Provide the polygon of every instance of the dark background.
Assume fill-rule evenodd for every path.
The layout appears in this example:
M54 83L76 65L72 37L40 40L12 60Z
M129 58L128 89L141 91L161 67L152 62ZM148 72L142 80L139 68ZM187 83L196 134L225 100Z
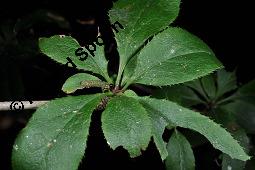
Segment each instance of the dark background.
M70 1L58 1L42 0L40 1L26 2L6 1L0 2L0 26L4 26L13 27L17 21L34 15L34 11L37 11L41 9L54 11L64 17L70 24L69 28L60 28L56 23L49 23L41 20L31 25L25 24L11 40L1 44L0 49L0 101L10 101L18 99L45 100L65 96L61 89L62 85L67 78L77 72L76 70L62 66L49 59L38 52L37 41L39 37L60 34L70 34L79 40L81 44L89 43L94 40L97 34L97 26L88 24L82 25L76 22L76 19L89 21L95 19L97 25L99 25L108 47L112 42L112 34L106 11L111 8L113 2L104 0L88 1L79 2L74 0ZM182 0L180 15L173 25L184 28L196 35L206 42L213 50L218 58L229 71L236 69L239 83L243 84L255 78L253 63L254 56L253 49L254 28L252 27L254 20L254 13L253 6L247 2L224 0ZM148 150L144 152L144 155L134 159L129 158L127 152L120 148L115 151L110 150L103 138L99 123L93 123L90 132L85 158L82 162L80 169L92 169L110 168L111 169L165 169L163 165L153 143L151 143ZM19 131L24 127L33 110L18 112L0 112L0 170L10 170L10 165L11 151L14 140ZM196 163L197 169L220 169L216 162L219 153L213 149L210 145L204 145L195 149ZM112 73L115 70L118 59L114 51L107 54L111 64L109 68ZM93 116L94 122L100 122L100 114L93 114L99 116ZM78 94L91 93L91 91L83 91ZM27 49L22 47L28 42ZM16 39L14 44L12 39Z

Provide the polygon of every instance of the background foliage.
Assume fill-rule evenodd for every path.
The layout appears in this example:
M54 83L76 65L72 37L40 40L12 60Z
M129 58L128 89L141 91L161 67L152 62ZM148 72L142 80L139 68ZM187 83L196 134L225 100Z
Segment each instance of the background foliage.
M51 11L59 13L62 17L66 18L59 23L58 17L50 17L44 21L39 20L40 16L43 20L46 18L43 10L31 10L19 9L19 12L9 14L7 9L1 10L1 36L5 38L0 40L3 45L1 45L1 82L1 100L12 100L21 97L28 96L34 99L49 99L65 95L60 90L62 85L66 78L73 74L75 70L66 68L58 65L39 54L38 53L36 41L38 37L51 35L68 32L72 32L74 35L82 29L82 34L78 39L85 41L95 36L96 31L96 27L89 24L85 26L75 23L73 19L79 16L78 12L73 12L70 18L70 13L66 13L61 10L51 9ZM254 74L250 74L249 66L251 66L249 58L244 56L249 56L249 52L246 50L248 45L244 47L238 43L232 43L240 40L244 40L242 36L238 34L234 41L230 41L233 39L232 34L228 33L229 27L235 23L232 19L234 15L230 8L230 14L222 15L227 10L226 6L218 7L218 11L223 12L216 14L213 12L213 15L208 17L208 21L200 20L199 16L195 16L188 12L190 7L188 2L183 1L183 13L175 24L179 25L186 21L186 27L197 35L201 35L201 38L208 41L209 45L214 49L227 68L233 68L239 64L238 74L239 82L245 83L252 79ZM22 114L12 113L1 113L1 120L6 123L1 133L2 144L1 153L11 153L3 151L6 145L10 148L13 142L13 138L11 134L15 135L20 127L22 127L30 112ZM145 158L150 160L150 154L147 158L145 152L145 157L134 160L125 159L121 161L127 164L127 166L150 166L145 164L141 165ZM215 23L211 23L212 19L217 18L217 14L221 21L229 20L230 24L225 27L217 27ZM74 10L86 15L84 11L91 14L86 16L87 19L96 17L97 11L82 10ZM108 154L106 145L102 144L92 144L100 147L98 154L102 152L102 146ZM218 167L213 160L217 157L213 156L207 156L213 166ZM190 24L193 15L198 24L196 28L194 24ZM88 161L93 165L93 160L99 159L103 160L112 158L101 158L91 159L88 157ZM26 28L22 28L22 24L16 19L27 18L23 22ZM198 148L197 152L199 152L198 160L203 157L203 152ZM207 33L210 27L214 29L212 34ZM116 159L112 159L112 166L116 166ZM213 149L204 144L201 148ZM203 14L206 13L206 5L202 9ZM90 149L87 154L94 152L96 150ZM113 156L116 158L118 154L123 155L123 151ZM15 26L18 33L12 31ZM94 140L100 138L100 136L94 136ZM27 36L30 35L31 39L29 42ZM22 47L20 53L17 48ZM95 125L95 131L98 130L97 125ZM90 90L83 93L92 93ZM149 153L154 153L152 148ZM201 6L206 4L199 2ZM202 160L199 166L203 166ZM39 9L44 5L36 7ZM157 168L163 166L158 164ZM185 11L189 14L185 16ZM29 47L27 52L25 47ZM42 4L47 3L45 0ZM242 59L238 58L242 55ZM243 34L248 33L243 31ZM28 55L27 58L24 54ZM96 167L95 165L90 167Z

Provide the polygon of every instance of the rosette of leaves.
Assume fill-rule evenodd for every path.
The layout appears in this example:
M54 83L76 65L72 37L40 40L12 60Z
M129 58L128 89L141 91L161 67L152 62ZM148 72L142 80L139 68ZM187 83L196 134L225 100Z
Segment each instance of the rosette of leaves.
M255 108L255 82L254 80L240 87L237 84L235 72L228 72L222 69L213 74L179 85L175 85L170 87L166 87L154 91L153 97L160 99L166 99L177 103L183 106L188 107L191 109L196 110L218 122L231 133L234 138L237 139L246 152L252 153L252 149L253 147L248 136L249 135L254 135L255 131L255 122L254 118ZM221 157L222 159L222 170L235 169L239 170L248 169L252 169L249 164L245 165L245 162L236 159L232 159L227 154L223 153ZM189 136L189 138L194 148L195 147L204 143L199 136ZM169 170L173 168L172 164L166 164ZM168 144L173 147L174 143L170 140ZM171 156L170 154L166 160L171 160ZM201 140L198 143L197 139ZM174 150L169 152L173 153ZM250 161L254 163L254 160Z
M39 44L41 51L52 59L62 64L66 64L66 58L70 57L79 69L87 72L77 74L69 78L63 86L63 91L69 94L83 88L98 87L102 88L102 93L90 95L70 96L53 100L40 108L34 113L27 126L20 133L14 145L12 160L14 170L24 169L28 170L39 169L70 170L77 169L80 162L84 155L93 110L103 108L101 120L103 133L109 145L113 150L120 146L128 151L131 157L139 156L142 150L146 149L150 141L154 140L163 161L168 155L166 143L161 137L166 126L189 128L202 134L211 142L214 147L233 158L245 161L250 158L238 143L226 130L207 117L169 101L147 97L140 97L128 89L131 84L138 84L156 86L166 86L186 82L206 75L222 67L210 48L198 38L183 29L169 26L178 15L180 0L145 0L133 1L119 0L109 12L112 23L118 21L126 28L118 32L115 36L117 42L120 60L117 80L110 78L107 68L108 62L105 57L102 45L97 47L94 57L90 56L84 61L80 61L75 55L75 50L80 47L77 41L69 36L55 36L48 38L41 38ZM188 141L176 130L172 140L176 143L182 143L179 148L175 148L177 153L184 147L189 147ZM182 158L181 163L187 163L190 169L194 169L194 158L190 157L187 162ZM192 153L190 148L187 152Z

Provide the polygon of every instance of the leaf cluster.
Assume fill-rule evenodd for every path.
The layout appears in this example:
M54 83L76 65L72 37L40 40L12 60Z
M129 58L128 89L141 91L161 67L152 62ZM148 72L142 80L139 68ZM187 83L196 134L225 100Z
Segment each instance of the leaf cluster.
M15 170L51 169L68 170L77 169L86 148L86 142L88 138L91 119L94 110L104 107L101 119L104 136L109 146L113 149L121 146L127 150L132 158L141 155L141 150L145 150L152 139L155 143L163 161L169 156L166 162L177 169L194 169L195 165L194 157L189 143L186 138L175 128L179 127L191 129L205 136L212 144L216 148L233 158L245 161L249 158L237 141L222 127L209 118L199 113L183 107L169 100L138 96L132 91L127 89L133 84L137 84L153 86L167 86L187 82L209 74L223 66L217 59L211 49L199 38L180 28L169 26L179 14L180 0L144 0L134 1L118 0L109 13L111 22L119 21L125 29L115 35L120 59L119 68L116 79L109 76L108 71L108 62L105 57L103 47L98 47L94 57L89 56L86 61L80 61L75 55L75 50L81 47L77 41L70 36L62 36L56 35L49 38L40 38L39 43L40 50L47 56L61 64L66 64L66 58L70 57L80 70L85 70L81 73L69 77L61 89L68 94L84 88L97 87L102 88L102 93L89 95L71 96L53 100L40 108L34 113L27 126L21 132L15 142L13 152L13 166ZM170 140L171 145L167 146L161 135L167 127L176 129Z

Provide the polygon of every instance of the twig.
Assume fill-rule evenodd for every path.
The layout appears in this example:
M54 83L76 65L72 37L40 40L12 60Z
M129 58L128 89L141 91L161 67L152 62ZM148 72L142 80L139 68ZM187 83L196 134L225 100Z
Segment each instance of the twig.
M35 109L48 102L50 101L32 101L34 102L28 101L8 101L6 102L0 102L0 111L17 110L21 110L26 109L24 110L31 109Z

